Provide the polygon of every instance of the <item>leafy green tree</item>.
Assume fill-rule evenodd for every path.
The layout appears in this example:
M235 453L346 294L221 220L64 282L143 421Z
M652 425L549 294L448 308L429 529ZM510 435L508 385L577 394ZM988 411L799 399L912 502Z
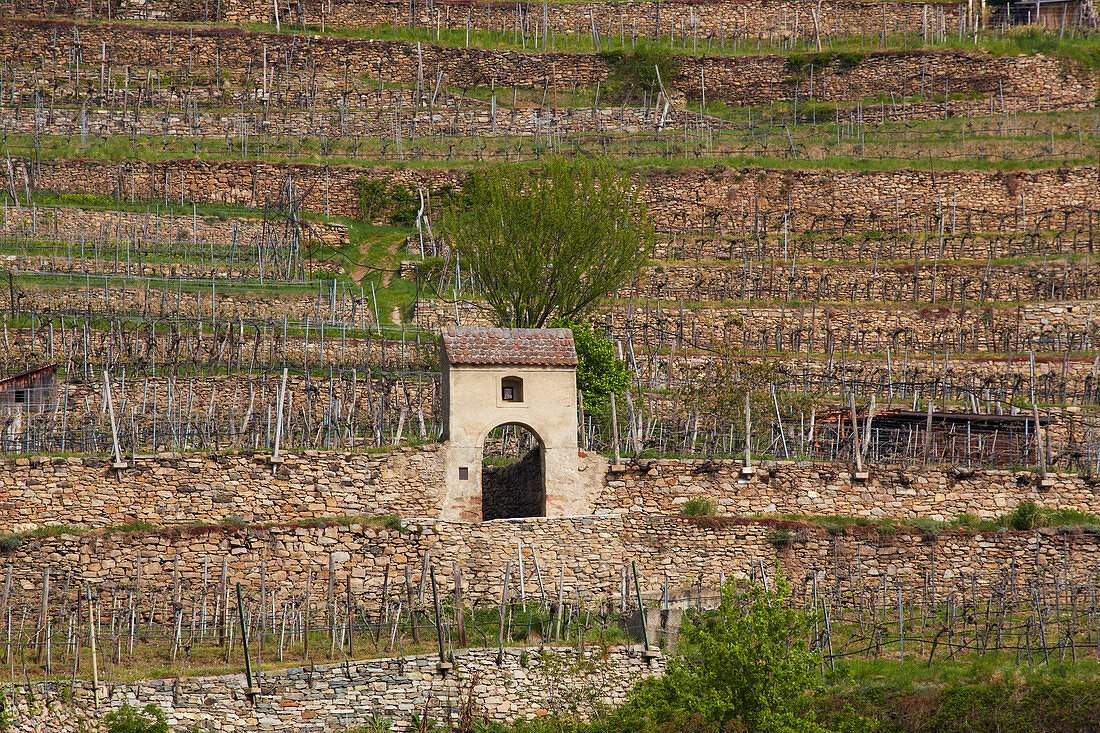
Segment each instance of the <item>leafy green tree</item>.
M630 373L624 361L617 358L613 343L601 332L597 332L590 323L575 323L563 318L554 318L549 326L559 328L568 328L572 330L578 357L577 383L584 396L585 408L591 410L600 410L609 403L610 395L615 394L617 398L621 397L630 384Z
M646 262L655 237L637 189L628 177L617 172L608 160L549 158L539 171L516 165L501 165L473 173L464 184L464 191L444 217L444 231L451 248L459 256L464 270L472 271L479 292L501 326L540 328L556 316L578 320L593 310L600 300L638 274Z
M782 733L822 733L827 730L810 719L799 717L800 702L808 691L818 685L819 654L808 650L806 640L814 621L809 614L788 604L789 585L779 576L772 591L756 583L740 589L733 579L725 585L719 609L697 614L681 631L687 651L683 656L670 659L666 675L644 679L635 689L631 706L652 723L659 724L696 715L713 724L739 724L749 733L778 731Z

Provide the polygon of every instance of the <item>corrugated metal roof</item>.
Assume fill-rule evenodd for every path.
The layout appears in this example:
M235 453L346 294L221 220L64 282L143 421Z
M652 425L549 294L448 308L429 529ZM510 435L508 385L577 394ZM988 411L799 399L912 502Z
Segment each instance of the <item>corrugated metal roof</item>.
M0 386L27 378L46 371L54 370L58 367L58 363L53 363L37 367L4 377L0 379Z
M571 330L566 328L550 329L515 329L472 327L451 327L444 330L442 335L444 348L449 362L453 364L490 365L576 366L578 362Z

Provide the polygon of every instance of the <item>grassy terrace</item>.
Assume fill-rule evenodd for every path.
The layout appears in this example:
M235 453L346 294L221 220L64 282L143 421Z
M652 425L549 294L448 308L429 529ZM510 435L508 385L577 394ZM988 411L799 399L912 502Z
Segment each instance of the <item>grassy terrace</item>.
M1100 143L1091 133L1085 141L1083 130L1049 136L962 141L964 123L956 123L953 141L945 136L932 145L882 139L885 135L853 127L854 135L842 132L835 138L824 130L806 143L790 144L783 128L763 129L746 134L692 129L650 134L647 142L642 135L594 135L554 138L569 155L614 155L622 167L725 166L812 170L1032 170L1064 165L1088 165L1100 159ZM79 139L39 136L37 147L33 136L9 135L7 144L0 146L0 155L35 156L42 160L80 157L115 162L136 159L159 162L190 158L209 161L250 160L365 166L436 167L465 167L504 161L535 164L554 149L541 137L487 138L452 142L447 138L421 137L393 140L333 138L267 139L254 143L247 157L234 145L228 150L224 141L175 139L165 146L159 138L90 138L82 148Z
M976 34L959 34L957 26L948 30L946 36L930 33L926 36L918 32L856 35L822 35L822 51L841 53L895 50L944 49L988 52L1000 55L1038 54L1057 55L1100 68L1100 39L1096 31L1076 28L1057 36L1030 29L1005 33L1002 29L984 30ZM464 27L431 29L389 24L370 27L343 27L313 23L276 25L263 23L229 24L205 23L202 28L242 29L270 34L326 36L344 38L424 42L447 47L465 47L542 53L543 38L536 44L530 30L523 36L516 30L513 13L510 27L504 30L465 29L465 14L451 18ZM656 35L647 32L651 23L640 21L637 27L616 24L610 36L602 27L599 52L630 50L641 44L673 54L715 56L775 54L818 54L812 27L796 38L781 41L762 37L741 38L698 34L670 36L667 32ZM596 53L591 32L587 26L582 32L552 33L545 45L547 52ZM185 28L196 27L192 22L116 21L112 25L148 26ZM500 14L508 22L508 12Z

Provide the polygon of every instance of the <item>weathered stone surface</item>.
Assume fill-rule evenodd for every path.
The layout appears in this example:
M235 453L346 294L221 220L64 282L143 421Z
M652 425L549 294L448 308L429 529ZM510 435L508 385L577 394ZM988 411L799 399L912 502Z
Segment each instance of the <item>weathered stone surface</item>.
M103 717L126 703L139 707L153 702L166 712L172 730L216 730L239 733L279 730L314 733L353 728L375 719L390 719L398 730L406 727L415 711L447 724L447 701L451 701L452 724L457 724L460 701L473 694L475 718L503 722L555 710L564 712L582 691L595 691L594 703L620 704L637 679L663 671L663 658L645 659L639 647L612 647L605 657L600 649L580 653L573 649L548 647L542 650L505 648L498 665L496 649L467 649L454 651L454 667L444 675L437 670L438 656L426 655L262 671L260 693L253 706L244 695L244 674L189 678L147 680L103 686L100 710L93 710L91 683L79 681L71 703L58 702L55 687L46 706L41 685L34 687L35 702L28 702L27 689L17 685L9 729L16 733L72 733L104 730Z

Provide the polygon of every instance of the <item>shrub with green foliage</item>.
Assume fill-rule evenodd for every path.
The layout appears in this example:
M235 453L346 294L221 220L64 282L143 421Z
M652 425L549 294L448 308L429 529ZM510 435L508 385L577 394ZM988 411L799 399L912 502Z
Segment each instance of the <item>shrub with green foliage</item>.
M361 176L358 181L358 200L361 219L372 222L388 212L388 219L392 225L409 227L414 226L420 206L419 196L403 184L396 182L389 183L381 179L371 179L366 176Z
M0 536L0 553L9 554L18 550L22 545L23 539L21 535L15 534L8 534L6 535Z
M705 498L692 498L683 504L680 511L680 515L688 517L709 516L713 516L716 512L714 504L709 500Z
M809 690L820 687L818 674L819 654L808 650L804 638L811 632L814 620L810 615L787 604L791 589L784 578L777 576L773 591L755 583L741 589L733 579L726 584L718 609L695 614L680 632L686 649L684 656L670 659L665 676L647 678L637 685L627 706L644 720L660 724L696 714L712 725L738 726L749 733L768 731L818 733L828 730L808 716L800 716L800 705Z
M139 710L126 703L116 711L108 714L105 719L107 724L108 733L168 733L169 729L166 716L162 710L154 703L150 703Z
M612 72L608 81L608 92L610 96L624 99L631 95L640 96L644 93L651 95L656 94L660 89L662 81L666 87L679 70L679 62L669 49L661 45L640 40L634 48L601 52L600 56L612 66Z
M617 358L613 344L602 332L597 332L590 323L576 323L564 318L554 318L549 325L555 328L568 328L572 331L578 359L577 376L577 385L584 395L584 408L591 410L603 411L609 403L611 393L620 399L630 384L630 373L624 361Z
M1017 530L1029 530L1038 527L1040 523L1040 510L1036 503L1031 501L1020 502L1013 512L1009 514L1007 520L1010 527Z
M158 528L157 525L148 522L140 521L129 521L121 524L109 526L104 529L104 534L121 533L136 533L149 532Z
M798 539L797 535L793 531L786 529L777 529L769 532L764 539L778 549L787 547L795 543Z
M1048 31L1033 25L1011 30L999 38L992 38L984 41L983 45L995 53L1006 55L1033 55L1040 54L1075 61L1091 69L1100 68L1100 44L1095 37L1078 38L1055 31Z
M865 59L865 54L858 52L838 52L835 56L840 70L849 70L859 65Z

